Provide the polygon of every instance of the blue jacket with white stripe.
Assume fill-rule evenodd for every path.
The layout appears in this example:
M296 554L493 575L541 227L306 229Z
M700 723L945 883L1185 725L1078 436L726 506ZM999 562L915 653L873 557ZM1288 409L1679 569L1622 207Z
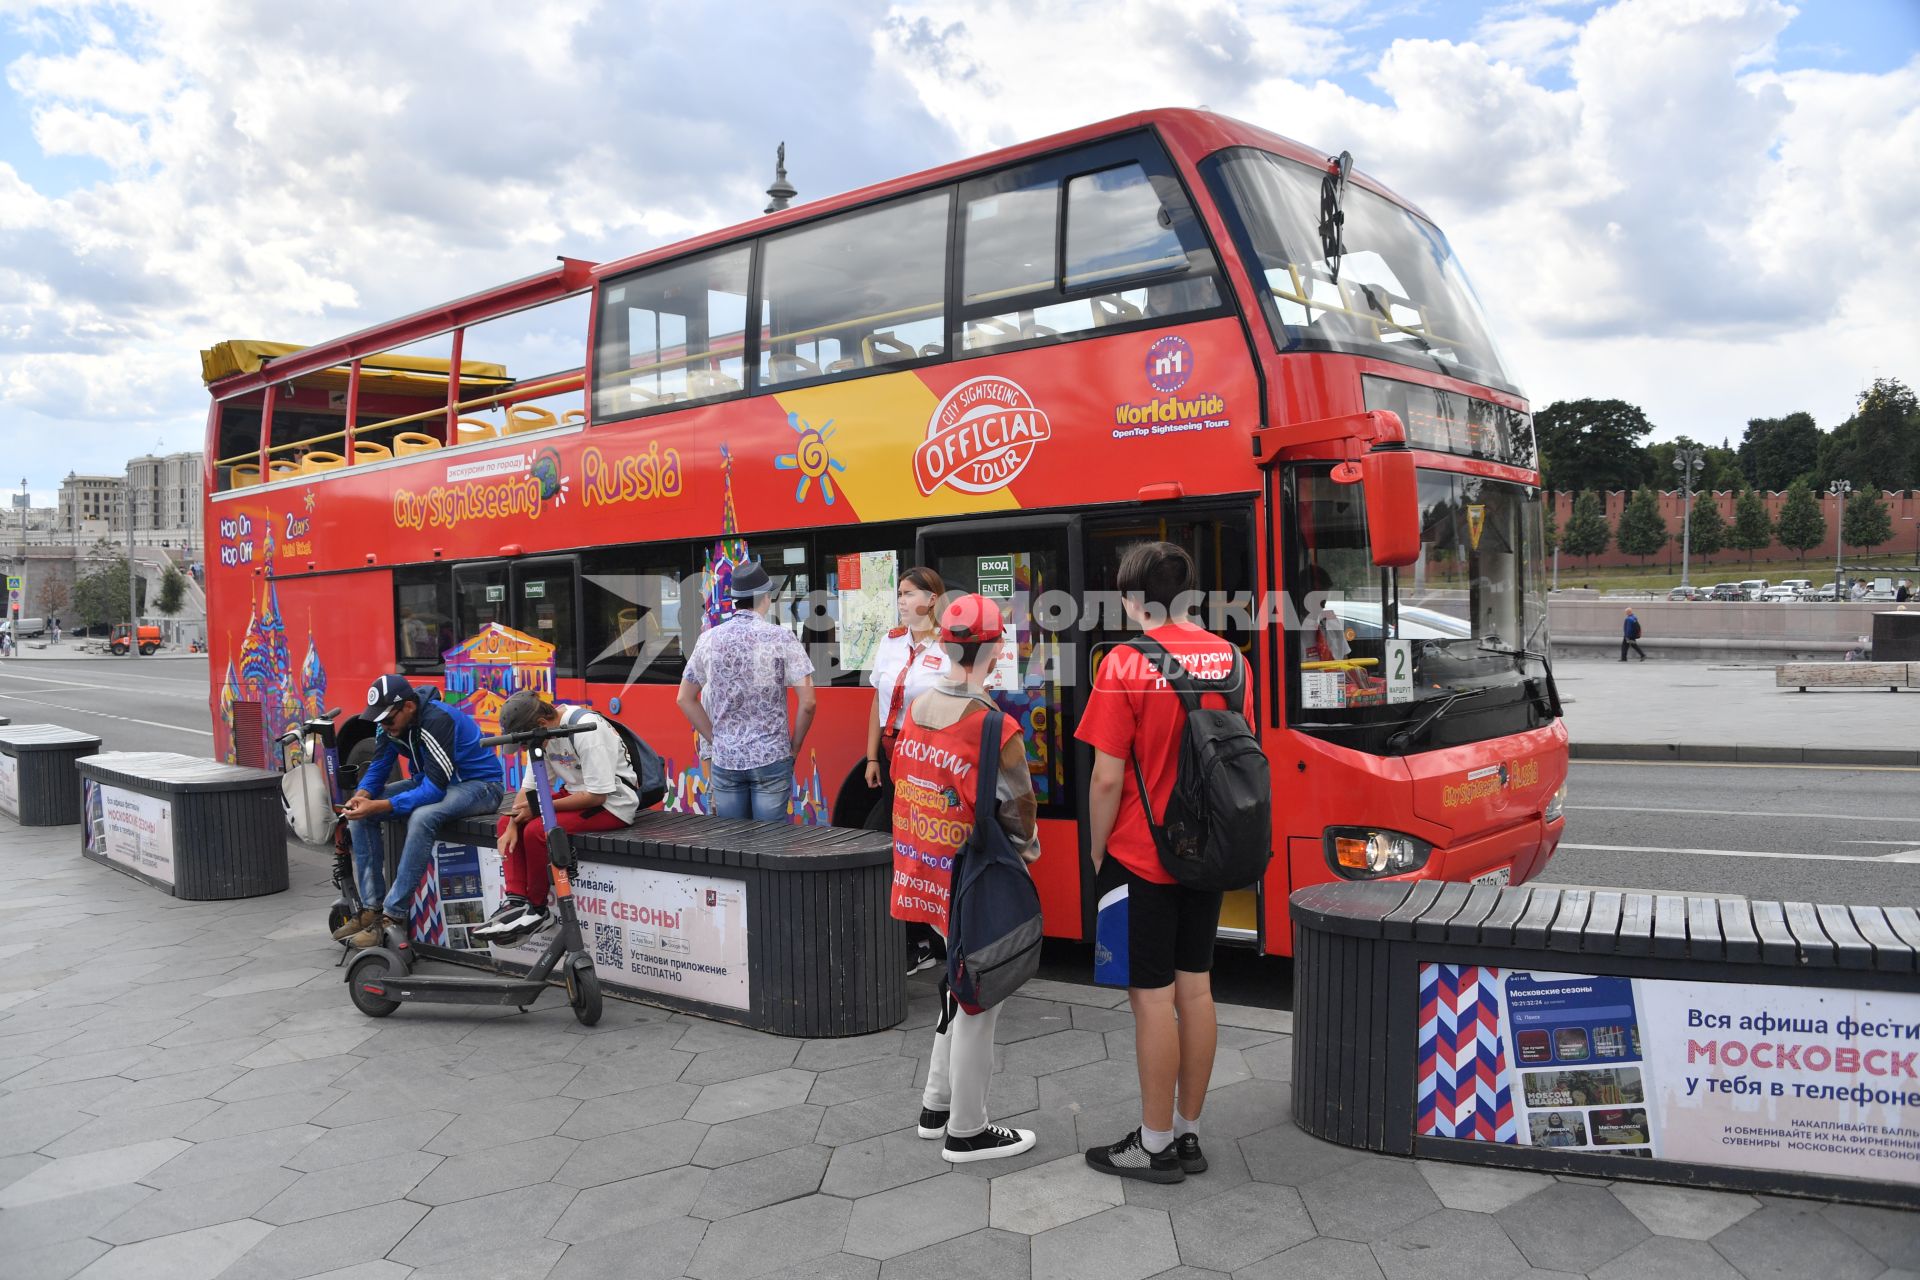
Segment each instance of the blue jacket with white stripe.
M450 783L484 781L503 782L503 763L491 748L479 745L483 735L475 721L466 713L441 703L437 689L424 689L413 721L400 736L389 736L383 726L376 732L376 753L366 767L357 789L378 798L397 758L404 756L409 762L414 785L390 798L394 813L402 816L443 799Z

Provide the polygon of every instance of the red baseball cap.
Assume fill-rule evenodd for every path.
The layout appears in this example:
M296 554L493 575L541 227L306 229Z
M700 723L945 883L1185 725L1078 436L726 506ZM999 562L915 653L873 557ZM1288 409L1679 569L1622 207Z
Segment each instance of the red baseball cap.
M942 639L949 642L966 644L992 642L1002 639L1004 631L1003 615L995 601L978 594L965 594L953 599L942 612L939 619L939 629Z

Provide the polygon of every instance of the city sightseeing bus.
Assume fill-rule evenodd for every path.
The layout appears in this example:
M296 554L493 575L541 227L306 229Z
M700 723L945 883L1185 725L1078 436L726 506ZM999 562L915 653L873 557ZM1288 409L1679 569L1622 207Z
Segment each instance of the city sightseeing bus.
M993 695L1024 724L1044 852L1034 868L1050 937L1089 938L1094 908L1085 816L1091 755L1072 735L1096 662L1127 633L1110 596L1123 549L1142 538L1180 543L1200 566L1203 620L1241 648L1251 673L1249 710L1273 766L1274 857L1261 884L1228 900L1222 939L1287 955L1291 890L1341 877L1521 883L1542 870L1560 838L1569 747L1548 663L1540 474L1529 413L1447 241L1428 217L1375 181L1273 133L1201 111L1142 112L790 209L612 263L564 259L550 271L312 347L228 341L202 356L210 393L205 494L214 723L227 758L262 765L283 728L397 669L489 722L507 691L527 685L616 714L668 760L674 809L706 811L704 767L673 697L695 638L727 610L731 567L757 556L778 579L778 614L815 652L818 717L796 763L795 821L860 825L873 802L859 771L875 696L864 668L893 617L897 572L932 565L950 587L1007 599L1018 627ZM489 338L556 306L586 329L584 346L528 343L510 369Z

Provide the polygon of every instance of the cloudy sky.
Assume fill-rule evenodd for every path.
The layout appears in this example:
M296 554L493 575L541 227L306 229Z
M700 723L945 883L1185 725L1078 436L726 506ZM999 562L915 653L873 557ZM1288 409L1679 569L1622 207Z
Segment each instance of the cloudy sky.
M1830 427L1874 376L1920 377L1920 4L1913 0L1515 0L974 0L969 5L841 0L615 2L133 0L110 5L0 1L0 489L24 475L45 496L69 470L119 473L130 453L200 446L205 410L196 350L227 336L311 342L547 267L557 253L604 260L758 214L778 139L806 200L1149 105L1205 105L1337 152L1425 207L1452 237L1534 404L1587 395L1641 403L1663 434L1737 440L1747 417L1806 409Z

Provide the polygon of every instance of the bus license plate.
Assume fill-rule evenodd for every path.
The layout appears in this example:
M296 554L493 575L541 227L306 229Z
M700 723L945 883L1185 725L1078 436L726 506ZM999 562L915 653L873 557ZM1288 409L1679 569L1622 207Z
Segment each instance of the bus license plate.
M1511 883L1511 867L1504 866L1472 878L1471 883L1475 885L1489 885L1505 888Z

